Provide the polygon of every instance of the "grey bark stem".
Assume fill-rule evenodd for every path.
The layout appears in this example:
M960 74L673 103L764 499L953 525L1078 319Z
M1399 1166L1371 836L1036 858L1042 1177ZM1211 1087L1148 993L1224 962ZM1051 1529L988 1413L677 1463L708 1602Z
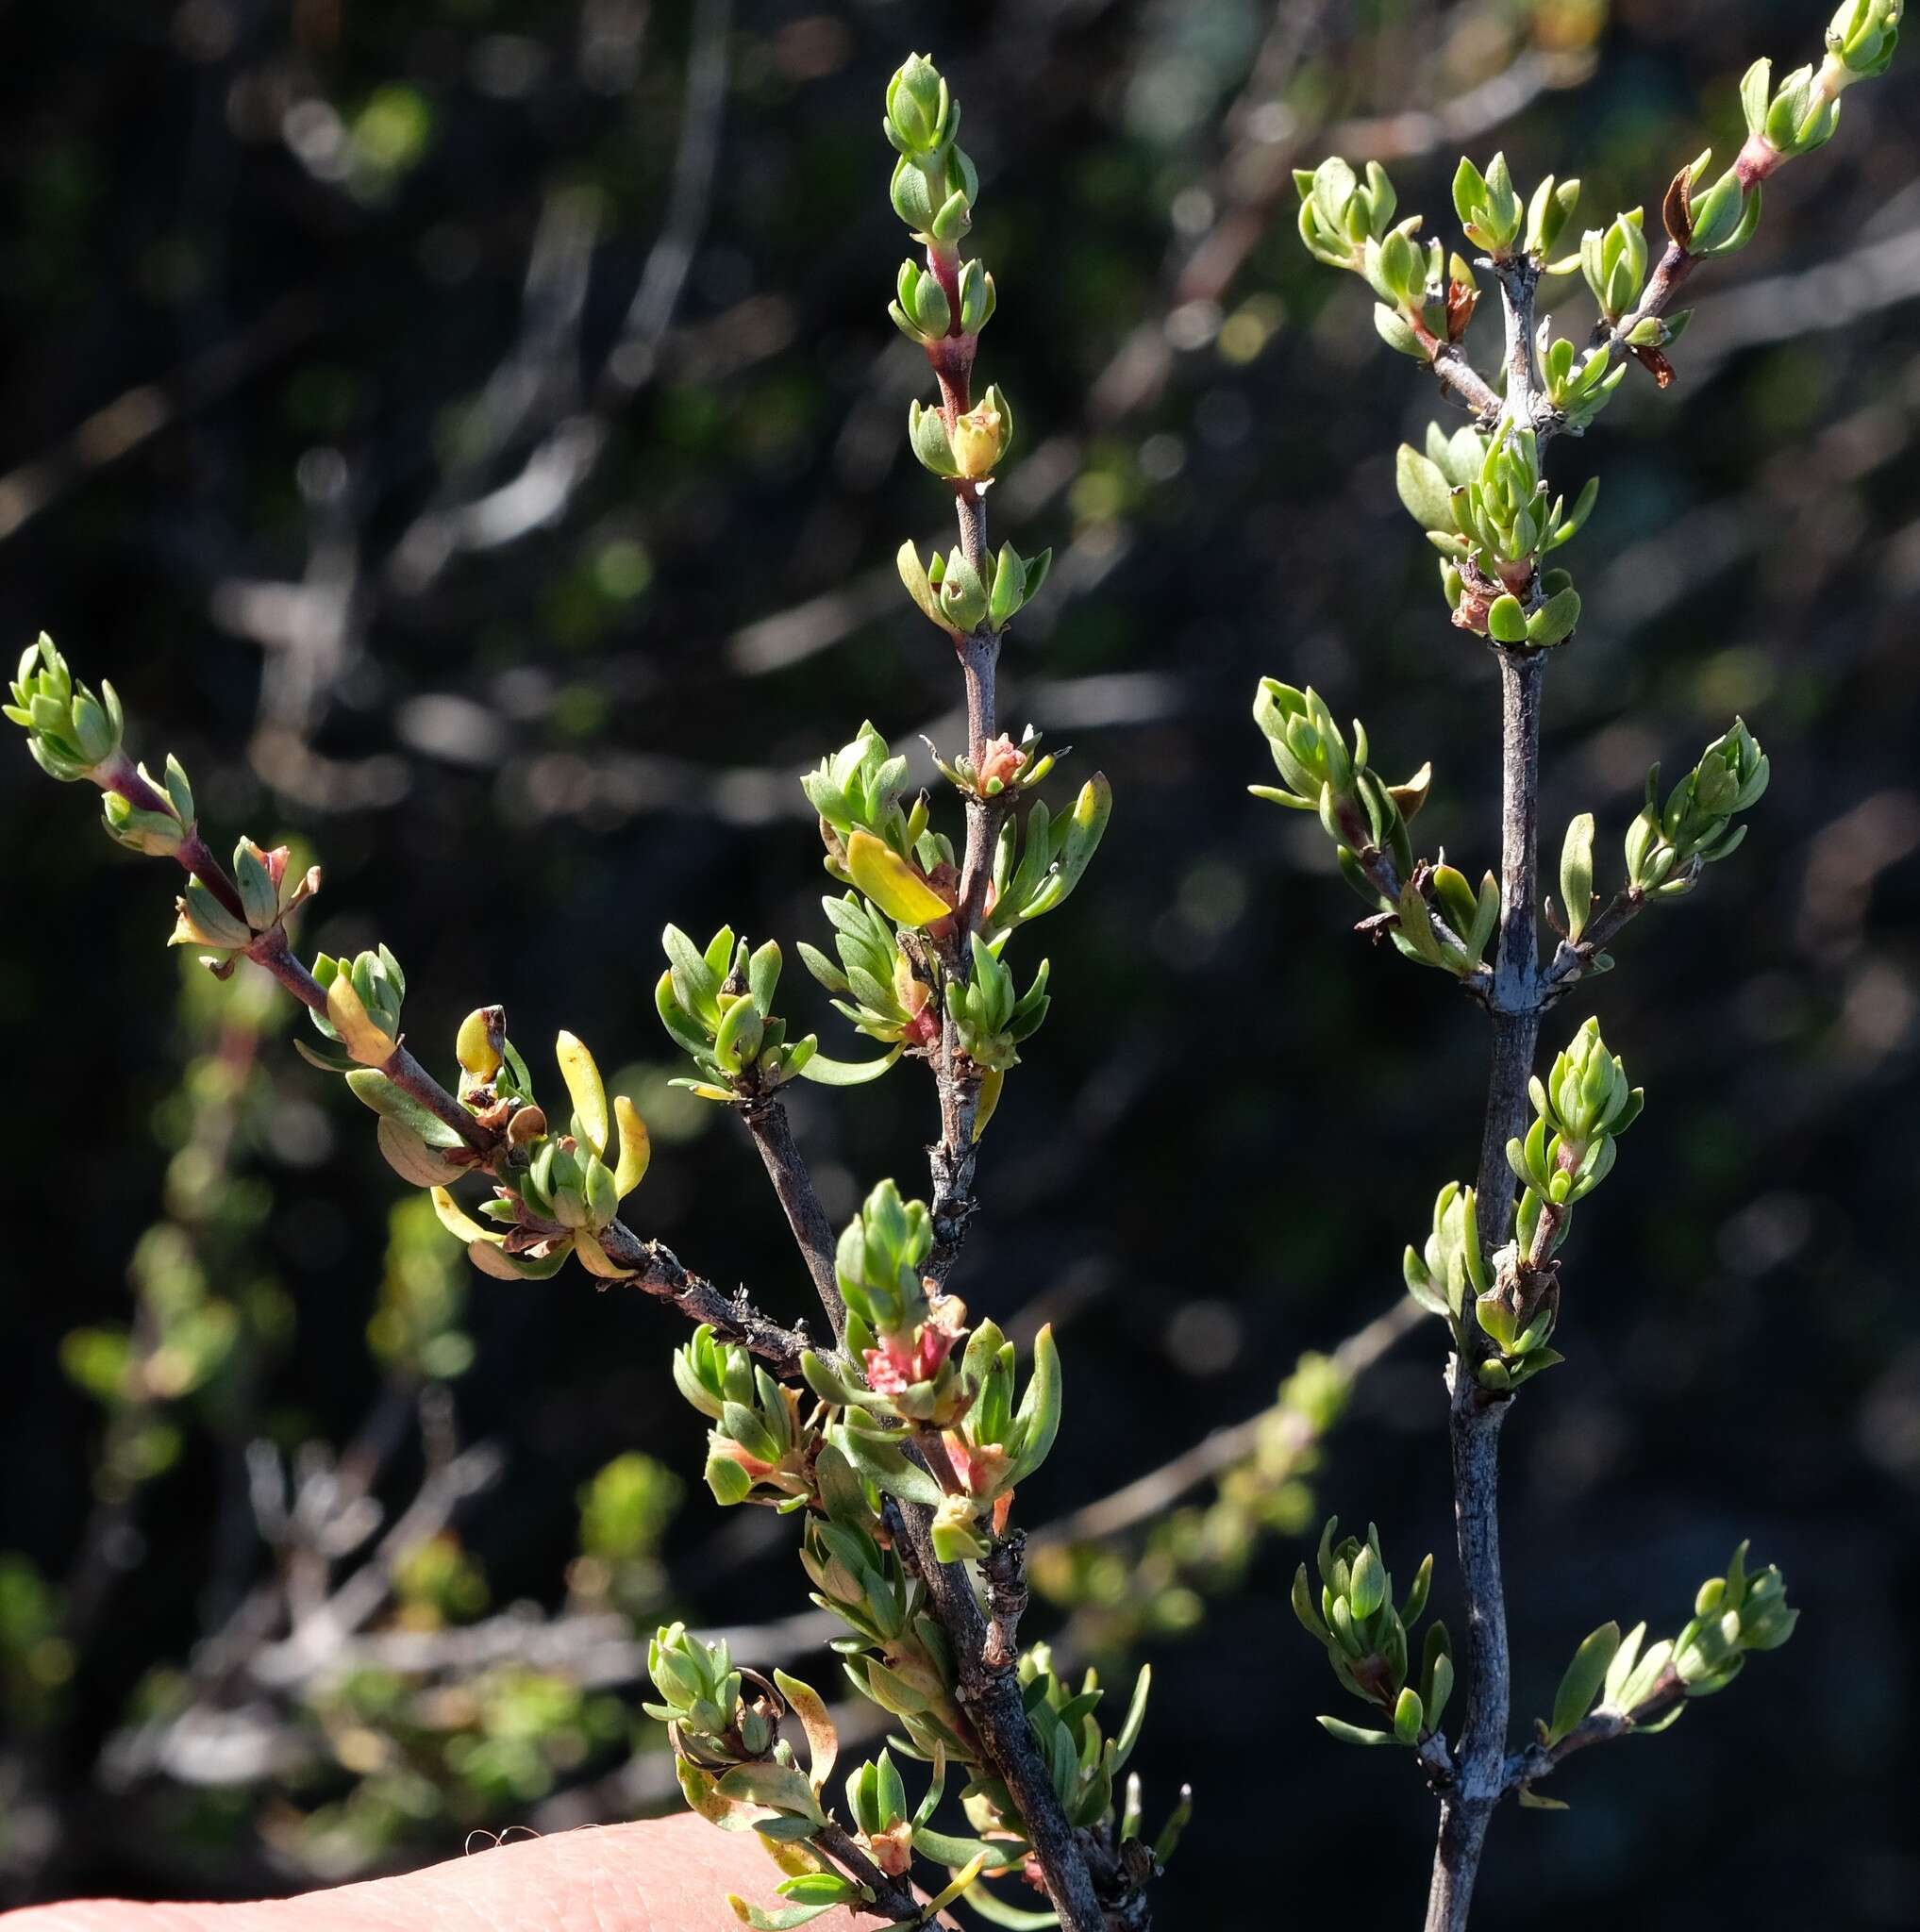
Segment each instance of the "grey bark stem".
M1543 412L1543 385L1536 358L1534 304L1539 268L1528 257L1517 256L1494 266L1501 289L1504 330L1503 364L1506 377L1505 413L1522 428L1536 428Z
M943 1286L958 1258L974 1206L973 1184L977 1162L975 1134L980 1086L979 1073L960 1055L955 1024L943 1020L937 1070L942 1135L929 1153L932 1191L931 1210L935 1241L927 1273ZM1011 799L986 799L971 794L965 801L966 826L957 914L947 970L966 978L970 940L984 920L998 828ZM984 626L956 643L965 684L970 756L977 768L996 729L996 681L999 638ZM963 542L977 570L985 565L984 524L978 499L963 489L957 493Z
M1012 1796L1063 1932L1108 1932L1108 1921L1086 1858L1062 1805L1026 1713L1018 1677L1012 1667L988 1661L989 1624L964 1565L939 1563L931 1542L931 1511L904 1504L898 1509L917 1572L927 1586L938 1618L952 1641L959 1675L958 1695L991 1765L999 1772Z
M759 1151L823 1307L830 1324L836 1343L843 1347L847 1311L838 1286L835 1234L793 1137L784 1105L777 1098L743 1102L739 1110Z
M1456 1782L1444 1797L1426 1924L1427 1932L1463 1932L1491 1817L1503 1792L1511 1693L1511 1665L1500 1562L1497 1500L1498 1437L1510 1403L1505 1399L1486 1401L1468 1366L1456 1356L1449 1364L1449 1431L1454 1473L1457 1536L1467 1602L1466 1650L1468 1702L1458 1751Z
M1524 1125L1528 1086L1539 1033L1540 1003L1538 947L1538 809L1540 718L1544 658L1541 652L1498 651L1502 694L1501 908L1488 1003L1493 1021L1492 1069L1477 1183L1483 1227L1505 1234L1504 1216L1493 1210L1511 1204L1515 1185L1506 1160L1506 1144Z
M1466 1603L1465 1713L1457 1757L1458 1776L1443 1799L1426 1924L1427 1932L1463 1932L1491 1819L1504 1790L1511 1702L1511 1667L1499 1547L1497 1483L1499 1437L1510 1401L1484 1391L1475 1377L1480 1338L1468 1323L1465 1351L1448 1361L1449 1424L1458 1546ZM1499 651L1502 698L1501 911L1489 1004L1493 1033L1490 1081L1478 1179L1481 1226L1504 1241L1516 1191L1505 1148L1523 1127L1540 1023L1541 994L1537 920L1539 735L1544 658L1539 653ZM1510 380L1526 380L1519 367L1510 367Z
M1473 365L1457 344L1446 343L1437 346L1429 365L1443 391L1454 397L1474 415L1477 425L1483 432L1491 429L1500 414L1501 401L1499 395Z

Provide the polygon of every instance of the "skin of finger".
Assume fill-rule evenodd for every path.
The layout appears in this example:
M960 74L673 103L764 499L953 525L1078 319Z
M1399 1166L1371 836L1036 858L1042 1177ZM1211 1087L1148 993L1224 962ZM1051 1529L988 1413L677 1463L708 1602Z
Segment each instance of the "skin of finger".
M6 1932L739 1932L740 1924L726 1902L730 1890L769 1910L782 1904L773 1890L783 1874L751 1835L726 1833L689 1814L649 1823L588 1828L502 1844L404 1876L340 1887L282 1901L238 1905L143 1904L106 1900L79 1901L0 1914ZM810 1923L821 1932L872 1931L883 1922L837 1910Z

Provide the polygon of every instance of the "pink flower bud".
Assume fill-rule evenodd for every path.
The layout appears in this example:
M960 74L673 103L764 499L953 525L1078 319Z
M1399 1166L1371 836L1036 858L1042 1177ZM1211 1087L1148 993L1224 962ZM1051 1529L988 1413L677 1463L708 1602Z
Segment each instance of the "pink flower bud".
M885 1876L895 1878L906 1874L910 1868L912 1857L910 1822L902 1820L869 1839L869 1843L875 1863Z
M1026 755L1013 744L1010 737L1004 733L986 744L977 770L977 780L982 791L996 779L1004 787L1015 779L1027 762Z

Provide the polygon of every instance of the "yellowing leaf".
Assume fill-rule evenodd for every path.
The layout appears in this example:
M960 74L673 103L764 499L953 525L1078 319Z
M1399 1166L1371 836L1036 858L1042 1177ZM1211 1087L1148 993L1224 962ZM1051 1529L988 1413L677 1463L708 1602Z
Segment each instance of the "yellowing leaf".
M497 1238L467 1215L445 1187L437 1185L431 1189L431 1197L437 1216L447 1231L465 1243Z
M790 1706L800 1724L808 1742L810 1754L809 1780L816 1791L820 1790L831 1773L838 1752L838 1735L823 1700L810 1685L776 1669L774 1674L776 1685Z
M647 1170L650 1159L650 1136L644 1122L629 1098L621 1094L614 1099L613 1109L619 1126L620 1141L614 1178L617 1196L623 1198L640 1184Z
M596 1277L607 1280L624 1280L629 1278L631 1272L619 1266L609 1257L593 1235L582 1228L575 1233L575 1247L582 1265Z
M972 1139L977 1142L980 1140L998 1105L1004 1084L1004 1071L997 1069L988 1069L982 1076L977 1106Z
M676 1758L676 1773L683 1793L691 1808L709 1822L731 1831L748 1830L760 1807L721 1797L717 1790L715 1777L684 1758Z
M467 1250L469 1259L478 1271L494 1278L510 1281L522 1278L519 1270L497 1243L497 1240L479 1239L471 1242Z
M881 841L864 830L854 830L847 843L847 870L859 890L890 917L908 926L924 926L949 916L955 908L940 897L913 867Z
M988 1860L989 1852L983 1851L975 1856L962 1869L953 1874L949 1883L926 1905L918 1924L928 1924L935 1923L940 1913L964 1894L979 1876Z
M569 1032L561 1031L557 1040L557 1058L585 1139L594 1154L603 1154L608 1143L609 1118L604 1085L595 1060L585 1043Z
M342 970L328 988L326 996L327 1017L339 1034L349 1056L362 1065L378 1068L392 1057L398 1042L373 1021L353 986L349 974Z
M494 1237L471 1243L468 1248L468 1257L480 1272L495 1278L509 1281L542 1280L552 1277L563 1266L570 1249L570 1243L560 1242L546 1256L538 1259L508 1254Z
M477 1080L489 1080L500 1067L502 1056L493 1043L493 1017L497 1009L482 1008L472 1011L461 1024L456 1041L456 1058L464 1070Z

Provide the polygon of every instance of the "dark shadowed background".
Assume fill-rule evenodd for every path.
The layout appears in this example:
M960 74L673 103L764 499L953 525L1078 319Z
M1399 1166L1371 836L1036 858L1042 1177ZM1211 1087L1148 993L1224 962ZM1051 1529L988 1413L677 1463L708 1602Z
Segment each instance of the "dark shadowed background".
M193 774L216 848L242 830L324 859L301 944L334 952L385 940L408 967L408 1027L431 1062L471 1006L503 1000L537 1067L565 1024L592 1042L655 1123L656 1165L629 1217L785 1317L808 1301L750 1147L718 1111L663 1087L671 1064L651 1004L667 920L820 941L818 844L794 775L871 716L896 744L959 741L952 655L893 580L902 538L949 541L943 494L906 453L906 405L927 373L885 320L904 233L886 205L880 92L908 48L932 48L963 103L984 187L973 242L998 278L980 369L1006 385L1022 455L993 494L994 528L1057 547L1003 671L1010 720L1070 741L1118 799L1087 883L1046 928L1054 1009L985 1144L987 1208L956 1284L976 1309L1060 1324L1069 1425L1022 1512L1035 1524L1272 1402L1302 1349L1326 1348L1394 1302L1402 1246L1478 1146L1483 1023L1436 976L1348 931L1356 910L1314 826L1246 798L1267 757L1247 719L1258 676L1312 682L1367 722L1377 761L1437 770L1428 824L1475 876L1492 857L1494 685L1486 654L1445 624L1429 555L1394 500L1391 454L1437 399L1375 339L1361 285L1314 267L1297 245L1290 169L1331 150L1388 159L1406 208L1445 211L1453 162L1504 145L1521 180L1579 173L1581 221L1647 201L1710 140L1741 138L1735 83L1758 54L1815 56L1824 15L1811 3L1026 0L1017 6L698 0L74 0L0 8L0 633L17 650L42 627L125 698L135 749ZM1612 1180L1581 1215L1558 1341L1572 1361L1528 1393L1505 1440L1519 1715L1544 1708L1572 1646L1607 1616L1676 1628L1699 1580L1748 1534L1805 1609L1798 1636L1660 1740L1586 1756L1555 1781L1568 1815L1504 1815L1482 1879L1489 1925L1912 1924L1920 1884L1897 1797L1919 1720L1914 1667L1920 1367L1909 1215L1919 1142L1920 53L1848 96L1839 138L1766 188L1765 220L1746 252L1698 277L1699 313L1659 395L1640 374L1553 466L1604 491L1571 558L1588 620L1549 681L1545 746L1549 858L1571 811L1592 808L1616 877L1619 842L1653 758L1681 771L1737 709L1773 758L1773 785L1737 858L1692 900L1647 914L1589 994L1649 1096ZM449 1266L451 1244L402 1216L364 1115L289 1050L285 1005L182 985L166 869L111 847L82 788L55 789L7 744L0 1008L12 1070L5 1122L7 1345L0 1353L0 1887L170 1896L292 1888L457 1851L468 1828L626 1815L659 1767L629 1664L318 1677L277 1701L203 1647L330 1572L322 1539L279 1531L259 1443L359 1443L342 1468L392 1511L459 1453L493 1445L498 1479L403 1553L364 1628L443 1642L519 1603L626 1630L669 1611L760 1625L806 1606L783 1537L725 1520L699 1491L700 1423L673 1394L674 1316L572 1272L507 1288ZM1199 1807L1160 1894L1168 1926L1261 1925L1330 1907L1352 1923L1408 1924L1424 1885L1433 1808L1404 1761L1341 1750L1311 1724L1333 1685L1284 1605L1323 1508L1378 1523L1401 1574L1429 1546L1442 1611L1456 1610L1437 1329L1402 1342L1358 1388L1315 1472L1261 1506L1277 1532L1169 1590L1122 1562L1077 1656L1120 1633L1157 1671L1142 1767L1151 1821L1183 1776ZM932 1094L917 1068L853 1094L803 1091L799 1133L836 1216L884 1172L923 1188ZM786 1003L832 1054L859 1050L794 962Z

